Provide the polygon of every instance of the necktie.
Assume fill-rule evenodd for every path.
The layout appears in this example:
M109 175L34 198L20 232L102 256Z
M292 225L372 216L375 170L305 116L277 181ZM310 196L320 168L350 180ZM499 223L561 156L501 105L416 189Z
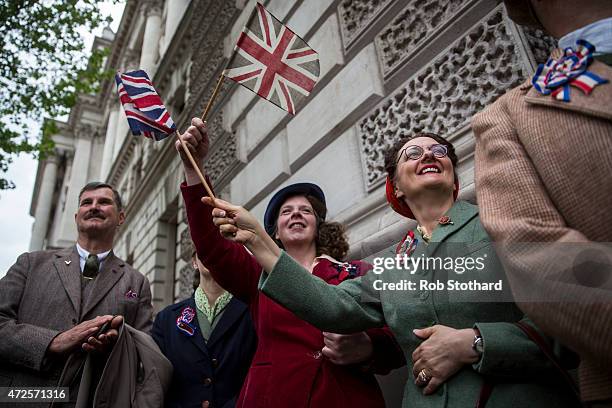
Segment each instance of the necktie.
M86 260L83 272L83 278L90 280L94 279L97 275L99 271L99 261L98 256L94 254L90 254Z

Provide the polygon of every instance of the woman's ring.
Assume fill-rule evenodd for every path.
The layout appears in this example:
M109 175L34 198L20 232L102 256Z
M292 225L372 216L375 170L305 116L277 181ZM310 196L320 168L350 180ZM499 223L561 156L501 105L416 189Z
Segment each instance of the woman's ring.
M424 384L428 383L431 379L431 377L427 375L427 373L425 369L422 369L418 374L417 378L420 383Z

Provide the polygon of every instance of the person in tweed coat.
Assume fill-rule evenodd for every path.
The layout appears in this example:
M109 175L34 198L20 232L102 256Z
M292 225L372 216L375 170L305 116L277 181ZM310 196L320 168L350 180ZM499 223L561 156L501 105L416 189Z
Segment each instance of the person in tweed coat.
M537 25L559 39L559 47L575 47L577 38L595 45L594 59L586 70L609 82L598 85L588 94L573 86L569 88L569 100L562 100L542 93L529 81L510 91L482 112L474 116L472 124L476 140L475 165L476 191L484 227L494 240L504 244L503 261L520 306L542 329L579 354L581 358L579 376L582 399L594 406L612 406L612 272L609 247L597 243L612 242L612 183L607 179L612 173L612 49L612 1L531 1L505 1L510 17L520 24ZM599 267L595 268L584 255L598 259ZM558 49L552 55L557 61L561 54Z
M62 378L68 382L72 368L77 368L90 351L109 352L117 338L121 320L138 330L148 333L152 325L151 291L148 280L140 273L115 255L112 250L116 230L125 220L119 195L110 185L99 182L90 182L79 193L79 205L75 218L78 233L77 244L65 249L23 253L0 281L0 387L57 387L63 369L66 375ZM70 388L70 401L75 402L81 374L76 374ZM98 262L99 273L87 276L88 266L95 258ZM111 329L104 334L97 335L97 331L112 318ZM47 406L48 402L40 404L31 406Z

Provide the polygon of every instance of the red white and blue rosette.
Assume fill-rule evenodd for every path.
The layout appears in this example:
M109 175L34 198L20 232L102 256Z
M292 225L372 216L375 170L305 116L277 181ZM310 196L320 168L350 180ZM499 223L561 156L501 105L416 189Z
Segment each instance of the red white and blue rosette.
M195 310L191 307L187 306L182 309L180 314L177 318L176 323L178 329L184 333L189 336L193 336L195 334L196 328L192 323L195 316Z
M532 84L537 91L544 95L549 95L558 100L566 102L570 102L570 85L582 90L588 96L596 86L609 81L587 70L588 66L592 63L593 59L594 46L585 40L578 40L576 43L577 46L575 50L570 47L565 49L561 58L557 59L552 57L544 64L540 64L535 74L532 79Z

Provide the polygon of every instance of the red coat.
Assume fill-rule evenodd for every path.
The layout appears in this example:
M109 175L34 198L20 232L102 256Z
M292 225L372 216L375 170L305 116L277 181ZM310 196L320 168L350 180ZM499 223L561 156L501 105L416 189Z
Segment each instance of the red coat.
M384 398L373 373L384 373L405 364L404 355L388 327L366 331L374 344L374 356L370 371L360 366L340 366L332 363L320 354L324 344L321 331L297 317L257 290L262 268L243 246L224 239L212 222L211 208L201 203L200 198L206 194L202 185L187 186L183 183L181 189L186 206L191 235L200 259L210 270L214 278L219 284L238 298L249 305L258 337L258 347L239 397L237 407L288 407L292 408L309 407L384 407ZM335 285L346 279L365 273L369 266L363 262L355 261L343 268L327 259L323 259L314 267L313 274Z

